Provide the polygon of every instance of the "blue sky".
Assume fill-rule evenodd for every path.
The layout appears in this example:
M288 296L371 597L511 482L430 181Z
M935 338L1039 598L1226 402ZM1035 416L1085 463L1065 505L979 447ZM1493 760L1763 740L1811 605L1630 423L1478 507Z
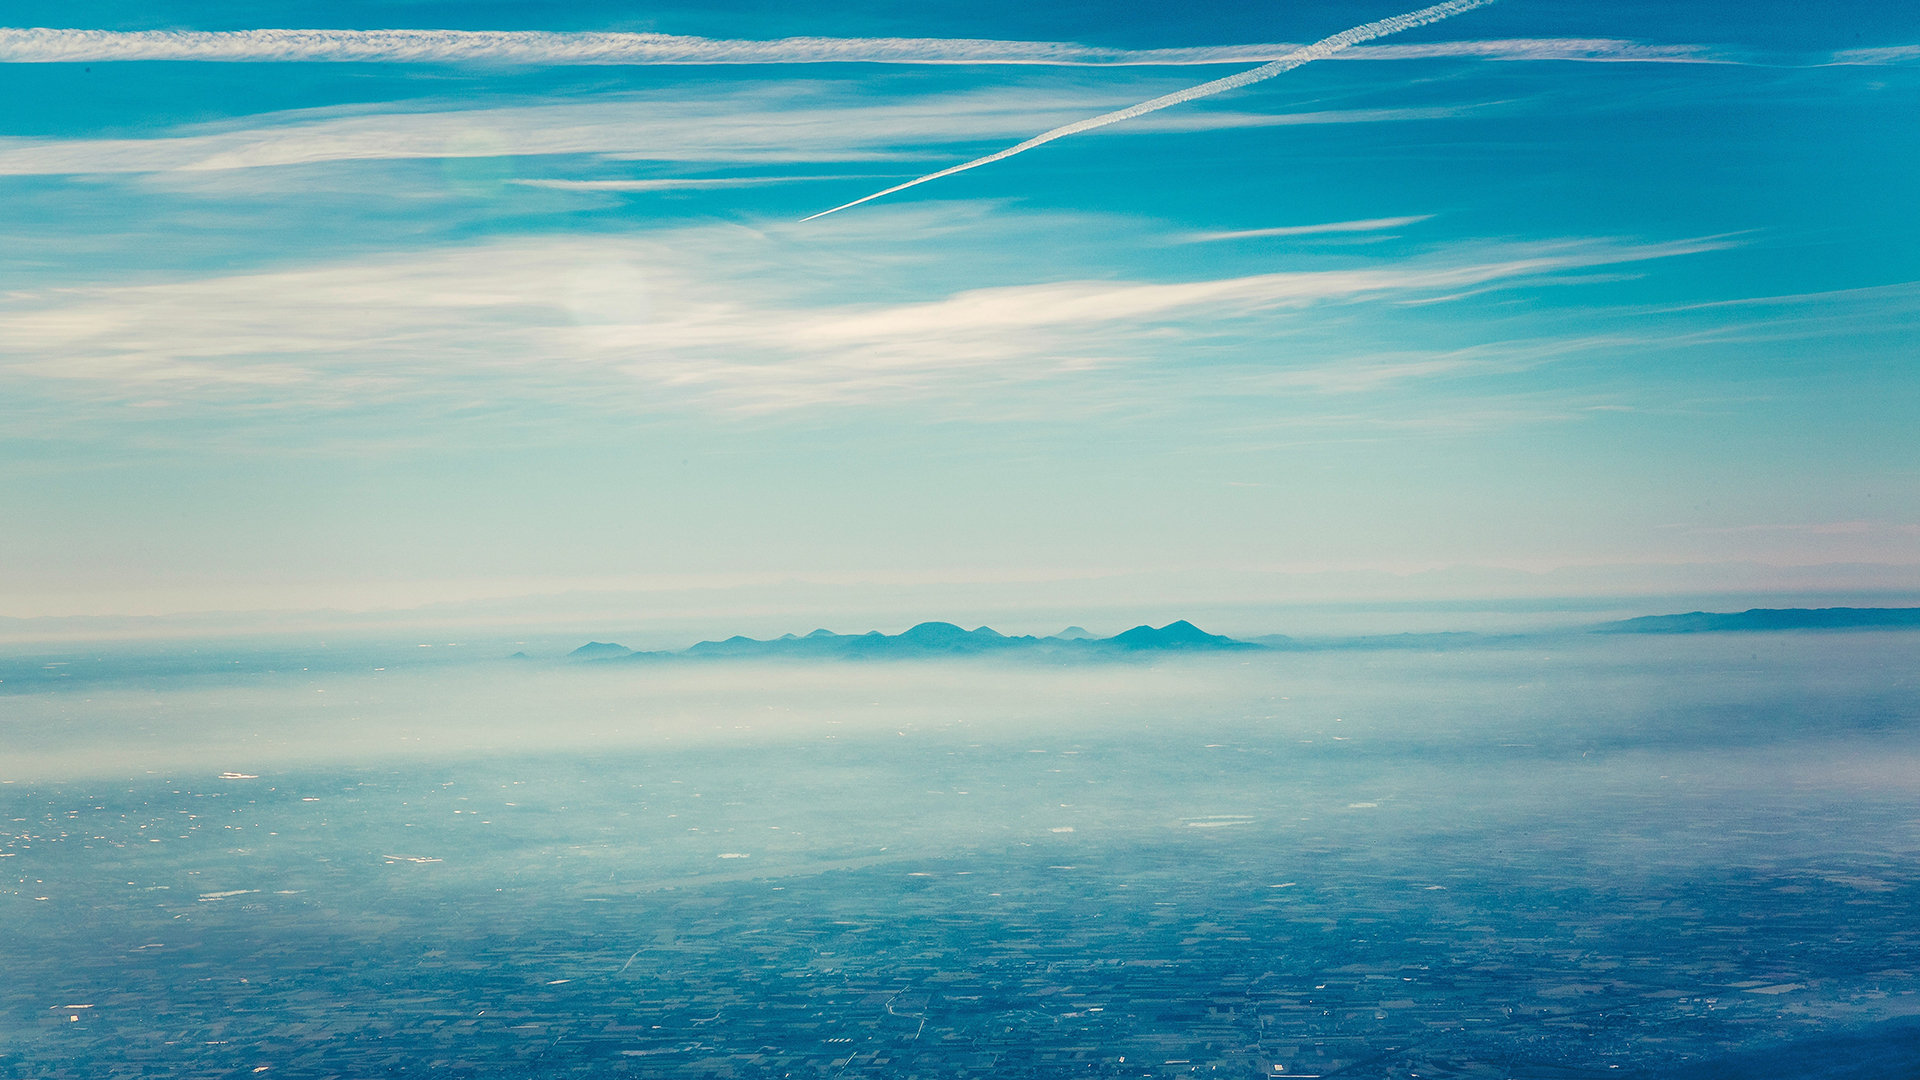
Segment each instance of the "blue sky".
M7 26L97 30L81 60L49 63L64 37L0 38L0 615L399 605L669 581L1019 582L1157 573L1673 566L1873 564L1889 588L1920 581L1920 189L1920 12L1905 4L1582 4L1505 0L1231 93L1176 107L804 224L802 217L1072 121L1253 66L1269 44L1306 42L1400 10L1345 3L1185 8L1119 4L705 5L351 3L10 3ZM514 58L327 61L254 60L124 59L200 32L266 28L620 32L762 43L757 63L577 63L578 38L537 38ZM1008 63L1024 42L1075 43L1103 64ZM896 51L877 37L912 38L917 63L815 62L837 50Z

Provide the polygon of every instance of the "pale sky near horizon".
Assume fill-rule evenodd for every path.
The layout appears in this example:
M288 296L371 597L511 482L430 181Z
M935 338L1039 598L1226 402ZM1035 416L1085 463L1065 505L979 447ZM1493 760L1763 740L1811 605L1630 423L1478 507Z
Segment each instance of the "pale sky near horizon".
M1267 44L1306 42L1413 7L1341 2L1190 7L1092 3L700 4L14 0L0 24L107 32L0 37L0 616L431 602L657 578L683 580L1033 581L1098 574L1695 564L1920 565L1920 9L1905 3L1599 3L1505 0L1227 94L1178 106L803 224L802 217L1087 117L1253 66ZM470 38L424 36L413 58L287 59L285 36L193 37L276 27L697 35L678 62L582 63L581 38L517 36L476 57ZM301 38L309 50L381 49L380 40L335 33ZM1032 63L1036 41L1091 64Z

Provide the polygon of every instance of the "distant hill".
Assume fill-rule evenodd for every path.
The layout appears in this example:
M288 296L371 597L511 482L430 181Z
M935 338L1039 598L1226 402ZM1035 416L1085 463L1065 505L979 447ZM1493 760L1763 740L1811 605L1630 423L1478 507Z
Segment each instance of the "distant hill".
M924 622L893 636L874 631L860 634L839 634L821 628L801 637L789 634L767 640L740 636L700 642L681 652L634 652L617 645L593 642L568 654L578 659L653 661L675 658L775 658L872 659L947 657L998 654L1083 659L1168 651L1262 650L1265 646L1208 633L1183 619L1158 628L1142 625L1109 638L1097 638L1076 627L1054 637L1008 636L984 626L969 630L948 622ZM1077 629L1084 637L1066 636Z
M923 622L895 636L873 631L863 634L838 634L822 629L801 637L788 636L767 640L736 636L722 640L699 642L679 655L695 657L739 656L799 656L847 658L971 654L1005 650L1039 642L1033 637L1009 638L985 626L971 631L947 622Z
M627 656L633 651L617 643L590 642L566 654L573 659L604 659Z
M1752 609L1737 613L1696 612L1643 617L1602 624L1593 628L1596 633L1670 634L1712 632L1756 632L1819 629L1920 628L1920 608L1838 608L1813 609Z
M1204 632L1186 620L1180 620L1159 628L1142 624L1105 640L1102 644L1129 650L1258 649L1262 646Z

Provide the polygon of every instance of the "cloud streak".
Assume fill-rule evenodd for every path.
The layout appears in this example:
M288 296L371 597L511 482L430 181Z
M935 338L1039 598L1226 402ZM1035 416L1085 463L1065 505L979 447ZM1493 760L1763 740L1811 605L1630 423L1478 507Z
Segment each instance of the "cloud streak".
M1311 235L1362 233L1390 230L1430 220L1433 215L1404 216L1254 229L1204 233L1187 238L1194 242L1209 242L1278 237L1289 237Z
M1434 23L1485 5L1493 0L1448 0L1440 4L1352 28L1293 51L1263 66L1161 96L1125 108L1055 128L1006 149L908 181L805 218L810 221L938 179L997 162L1057 140L1136 118L1159 110L1237 89L1275 76L1374 39Z
M588 409L638 407L756 412L958 393L1164 358L1183 341L1258 341L1266 351L1277 333L1319 323L1307 309L1532 284L1550 275L1683 255L1723 245L1708 241L1636 246L1594 241L1539 245L1480 245L1396 263L1170 282L1075 280L961 289L930 299L873 303L870 268L833 272L831 254L801 236L709 227L642 239L571 238L522 241L314 268L156 284L46 291L0 301L0 392L110 403L351 410L411 400L567 401ZM1460 369L1458 356L1439 365L1408 362L1369 379L1416 378ZM800 243L811 253L806 275L776 275Z
M1836 52L1828 63L1834 66L1879 66L1903 64L1920 60L1920 44L1856 49Z
M221 32L161 31L135 32L38 28L0 30L0 61L22 63L127 61L481 63L521 65L707 65L815 63L988 64L1095 66L1240 62L1281 46L1255 45L1144 51L1102 49L1069 43L968 39L800 37L768 40L733 40L650 33L578 33L420 29L368 30L263 29Z
M767 40L718 39L651 33L571 33L528 31L265 29L214 32L23 28L0 28L0 63L92 63L154 61L246 62L479 63L503 65L703 65L869 63L922 65L1173 66L1267 62L1301 47L1291 43L1258 43L1143 50L1101 48L1074 43L978 39L801 37ZM1506 60L1622 60L1648 62L1700 62L1708 51L1694 45L1648 45L1612 39L1519 39L1351 49L1347 58L1388 60L1454 56Z
M138 173L199 173L344 162L571 155L596 155L615 160L727 163L894 161L926 152L901 140L903 131L929 144L998 138L1114 100L1114 94L1079 90L998 89L895 101L849 100L835 88L786 81L686 100L657 94L627 95L589 102L337 115L286 113L250 117L247 126L121 139L0 138L0 176ZM1445 118L1477 106L1445 106L1437 108L1348 110L1271 114L1215 112L1182 116L1170 128L1192 130L1299 124L1360 123Z
M848 179L846 175L791 175L787 176L753 176L709 178L607 179L516 179L509 182L516 185L543 189L585 193L639 193L667 191L724 189L831 180Z
M356 161L589 154L634 160L729 162L871 161L899 157L899 132L911 130L938 141L1001 137L1044 114L1068 115L1100 99L1078 91L1046 97L1011 91L956 94L902 101L848 100L833 88L783 81L689 99L663 94L618 95L598 100L471 109L429 109L334 115L295 112L249 117L244 127L194 129L152 137L111 139L0 138L0 175L221 171Z

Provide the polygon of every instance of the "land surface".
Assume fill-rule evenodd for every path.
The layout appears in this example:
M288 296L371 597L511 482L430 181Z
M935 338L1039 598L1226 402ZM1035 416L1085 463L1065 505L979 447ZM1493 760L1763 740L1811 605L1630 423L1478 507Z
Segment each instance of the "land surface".
M1864 608L1837 607L1813 609L1751 609L1736 613L1693 612L1682 614L1650 616L1604 624L1594 629L1602 632L1638 633L1764 632L1771 631L1876 629L1920 629L1920 608Z
M11 755L0 778L0 1077L620 1076L745 1078L1044 1077L1899 1077L1915 1075L1920 994L1920 637L1872 633L1575 637L1549 648L1173 654L1152 665L994 666L966 663L410 668L358 675L294 670L221 682L174 675L14 696L0 722Z

